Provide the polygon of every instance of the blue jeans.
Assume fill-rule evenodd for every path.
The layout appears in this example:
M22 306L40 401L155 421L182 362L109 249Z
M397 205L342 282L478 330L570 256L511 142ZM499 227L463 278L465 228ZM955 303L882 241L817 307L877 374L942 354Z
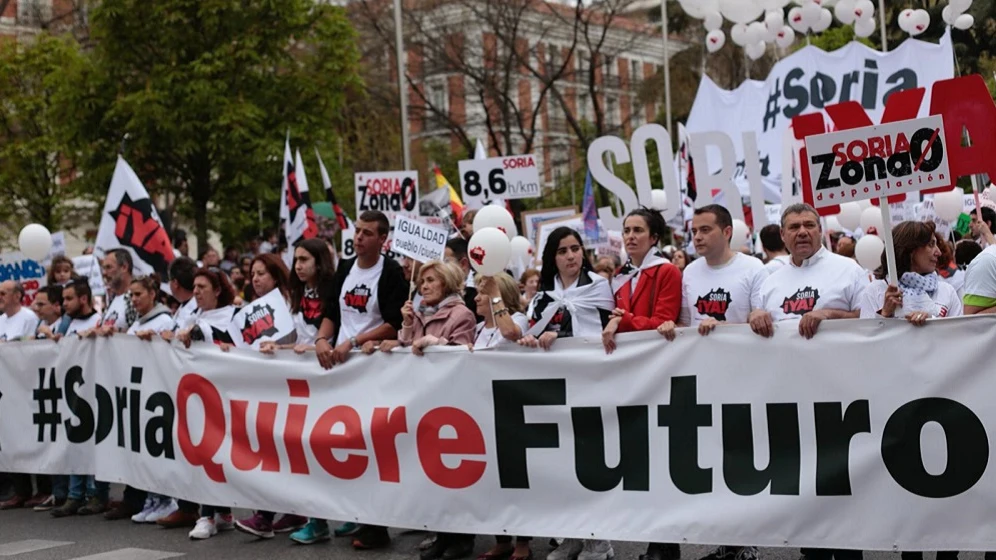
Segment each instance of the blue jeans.
M103 502L107 502L109 497L109 483L97 481L93 475L70 475L69 480L69 485L68 498L80 501L85 497L95 497Z
M51 477L52 481L52 495L57 500L63 500L68 497L69 481L70 476L64 475L54 475Z

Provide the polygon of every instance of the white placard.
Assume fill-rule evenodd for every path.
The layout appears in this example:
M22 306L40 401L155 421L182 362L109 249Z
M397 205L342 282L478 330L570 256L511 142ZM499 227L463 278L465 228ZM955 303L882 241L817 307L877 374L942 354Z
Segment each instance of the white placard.
M47 282L46 270L41 264L34 260L30 259L18 252L0 253L0 282L11 280L20 282L25 292L22 304L26 306L31 304L40 288L45 287Z
M281 292L275 289L263 296L245 305L233 318L228 331L236 347L250 347L258 350L260 344L265 341L282 341L289 338L295 331L294 321L287 304Z
M46 267L50 265L55 256L63 256L66 252L66 246L65 233L62 231L58 231L51 234L52 242L52 246L48 254L41 264Z
M105 295L106 291L104 284L99 262L95 256L91 255L82 255L72 258L74 270L77 274L87 279L91 291L94 296L101 296Z
M391 221L396 214L403 214L411 216L417 215L419 208L418 173L414 171L395 171L391 172L364 172L355 174L355 196L358 220L363 211L374 210L383 212Z
M391 246L391 251L406 256L423 263L433 260L442 260L449 236L447 230L427 225L416 220L400 215L396 215L395 220L393 239Z
M535 156L528 154L519 156L498 157L481 160L465 160L459 162L459 172L464 204L469 208L479 208L496 199L519 199L536 198L541 195L541 185Z
M809 171L814 193L814 205L818 208L849 202L918 191L950 185L949 163L942 116L933 116L812 136L805 138L809 161Z

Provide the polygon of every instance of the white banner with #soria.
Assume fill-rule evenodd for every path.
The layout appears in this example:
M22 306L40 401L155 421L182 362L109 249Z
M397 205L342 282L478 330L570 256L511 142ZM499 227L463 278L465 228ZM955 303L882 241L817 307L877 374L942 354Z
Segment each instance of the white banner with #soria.
M607 357L598 340L558 339L552 351L433 349L422 358L406 352L351 357L346 363L324 372L313 356L283 352L272 358L238 348L226 353L211 345L178 346L117 335L109 339L0 344L0 472L96 473L97 478L204 503L260 509L397 527L464 533L600 538L639 541L888 550L994 550L996 539L990 524L996 474L990 467L990 428L996 424L996 381L990 373L996 318L938 319L919 329L899 320L827 321L813 340L800 338L795 322L780 323L773 339L762 339L742 325L720 326L706 338L684 328L671 344L655 333L620 335L617 352Z

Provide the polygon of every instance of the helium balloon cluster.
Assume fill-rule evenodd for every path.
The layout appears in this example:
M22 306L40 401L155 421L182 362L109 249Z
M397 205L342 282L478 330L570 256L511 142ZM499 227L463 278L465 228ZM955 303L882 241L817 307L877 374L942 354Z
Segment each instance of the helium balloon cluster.
M973 15L965 13L972 6L972 0L950 0L949 5L944 8L942 12L942 18L945 23L960 30L966 30L972 27L975 21Z

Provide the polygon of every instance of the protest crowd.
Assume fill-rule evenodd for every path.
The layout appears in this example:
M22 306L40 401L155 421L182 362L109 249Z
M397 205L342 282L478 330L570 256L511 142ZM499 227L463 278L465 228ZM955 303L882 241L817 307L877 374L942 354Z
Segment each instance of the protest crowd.
M776 327L796 329L806 339L817 337L823 321L876 317L924 325L934 318L996 312L996 214L988 201L967 236L952 244L928 222L904 221L893 228L898 284L890 286L885 253L877 270L866 270L854 260L854 239L838 231L825 236L817 210L801 202L784 208L780 223L762 228L758 255L731 247L733 220L728 209L715 204L695 209L690 224L691 251L664 244L671 234L660 212L642 208L625 216L623 238L626 260L593 256L579 232L567 227L554 229L538 252L541 257L515 279L507 271L488 277L474 274L468 256L467 233L472 232L473 212L464 215L464 232L447 241L444 259L420 263L383 254L391 224L382 212L368 211L359 215L354 227L355 258L339 260L333 243L317 238L299 240L292 249L292 267L285 266L276 234L251 240L245 248L207 249L195 259L188 256L184 232L172 234L176 255L165 278L135 275L132 253L122 248L108 251L100 264L107 297L95 297L87 280L75 273L72 260L57 256L48 267L48 286L40 290L29 308L22 305L25 289L14 280L0 283L0 340L8 344L39 338L130 336L149 341L160 338L189 346L194 341L212 342L227 352L234 344L227 326L242 305L277 292L294 317L294 336L260 343L259 352L271 354L281 350L313 355L324 369L403 346L420 357L429 346L446 345L482 350L509 344L556 353L558 339L576 337L600 338L608 355L626 343L620 333L655 330L671 341L680 327L691 327L704 337L723 324L748 324L757 336L771 337ZM198 504L128 486L120 500L111 502L108 483L91 476L55 476L15 473L4 475L0 489L9 488L0 510L31 508L55 518L102 514L106 519L187 529L190 539L207 539L232 528L265 540L281 532L304 545L347 536L355 549L366 550L390 546L388 528L348 523L331 528L326 520L262 511L237 521L225 505ZM473 553L476 535L435 534L420 544L421 560L466 558ZM548 560L606 560L615 556L609 540L560 540ZM530 536L499 536L480 560L531 560ZM753 560L759 556L756 546L719 546L706 560ZM644 560L676 560L681 556L678 543L649 543ZM860 559L861 551L803 549L807 560ZM922 557L920 552L903 552L904 560Z

